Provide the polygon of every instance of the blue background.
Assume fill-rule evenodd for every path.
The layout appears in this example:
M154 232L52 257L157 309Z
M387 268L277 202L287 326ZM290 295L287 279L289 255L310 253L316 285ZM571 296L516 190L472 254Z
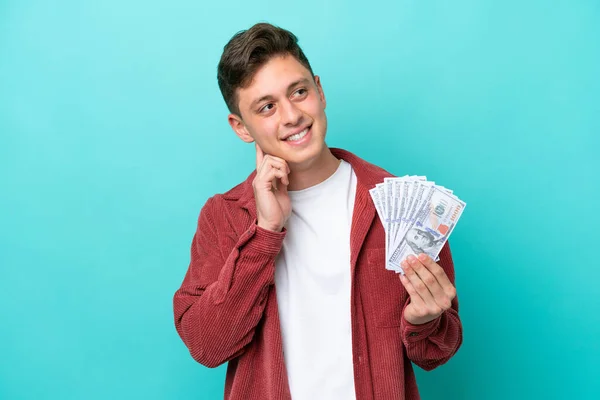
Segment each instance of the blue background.
M425 1L218 1L0 1L0 399L222 399L225 366L210 370L193 361L174 329L171 300L188 266L190 244L199 210L210 195L225 191L245 178L254 166L254 147L239 140L226 123L227 112L216 82L216 68L223 46L234 33L259 21L273 22L296 33L316 73L321 76L328 103L328 145L345 148L397 175L422 174L452 189L469 204L452 238L465 343L456 356L434 372L416 371L423 399L600 399L599 225L600 3L592 0L546 1L487 0Z

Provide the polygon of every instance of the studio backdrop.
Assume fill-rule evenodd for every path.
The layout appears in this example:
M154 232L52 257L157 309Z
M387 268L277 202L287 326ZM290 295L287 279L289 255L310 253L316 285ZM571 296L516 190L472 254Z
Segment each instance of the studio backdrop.
M216 83L216 67L224 45L237 32L263 20L293 31L322 82L328 103L328 145L346 149L396 175L422 175L453 190L468 205L451 238L464 343L454 358L431 373L416 368L422 399L600 399L600 265L599 258L600 2L593 0L307 1L84 1L2 0L0 10L0 399L221 399L226 366L208 370L193 360L175 331L171 301L188 267L190 246L199 212L207 198L239 183L255 168L254 147L239 141L226 122L227 110Z

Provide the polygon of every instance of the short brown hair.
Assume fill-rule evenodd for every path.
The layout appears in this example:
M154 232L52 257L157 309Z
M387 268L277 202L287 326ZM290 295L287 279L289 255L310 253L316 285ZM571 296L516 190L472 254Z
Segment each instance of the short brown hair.
M275 56L290 55L294 57L314 75L309 62L299 45L297 37L291 32L268 23L257 23L249 29L236 33L225 46L218 67L217 78L219 87L230 112L240 116L240 112L236 92L238 88L243 88L248 86L257 70Z

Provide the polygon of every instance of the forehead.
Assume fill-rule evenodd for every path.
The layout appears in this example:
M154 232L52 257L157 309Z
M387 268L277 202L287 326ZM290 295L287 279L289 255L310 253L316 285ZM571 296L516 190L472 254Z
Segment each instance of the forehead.
M257 70L250 83L247 87L238 89L238 93L240 106L246 105L247 106L257 99L266 96L276 97L280 95L285 94L290 84L303 78L312 80L312 76L309 70L291 55L275 56Z

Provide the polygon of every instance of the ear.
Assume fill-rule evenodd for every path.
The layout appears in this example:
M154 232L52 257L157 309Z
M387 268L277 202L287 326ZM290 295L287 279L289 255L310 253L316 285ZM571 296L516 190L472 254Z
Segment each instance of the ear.
M247 129L241 117L233 113L228 115L228 122L238 137L246 143L250 143L254 142L254 138L250 134Z
M315 75L314 78L316 84L320 99L323 104L324 108L326 108L326 101L323 89L321 84L320 77L317 75Z

